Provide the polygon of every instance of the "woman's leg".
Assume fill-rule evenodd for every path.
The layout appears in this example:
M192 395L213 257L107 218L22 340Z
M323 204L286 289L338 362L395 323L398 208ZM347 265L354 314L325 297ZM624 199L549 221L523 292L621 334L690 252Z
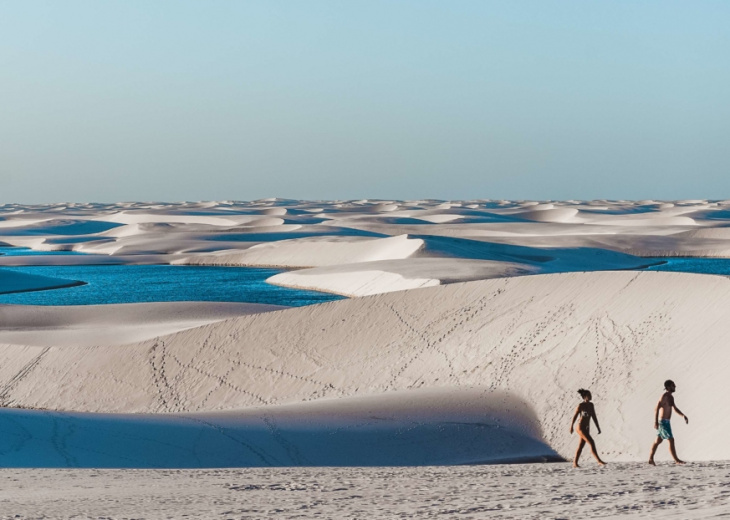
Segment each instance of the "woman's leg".
M578 464L579 459L584 446L585 446L586 442L581 436L578 447L576 451L575 457L573 463L573 467L579 467Z
M595 443L593 439L589 433L578 430L578 434L580 435L582 439L590 445L592 454L600 465L605 465L605 462L602 461L599 456L596 449Z

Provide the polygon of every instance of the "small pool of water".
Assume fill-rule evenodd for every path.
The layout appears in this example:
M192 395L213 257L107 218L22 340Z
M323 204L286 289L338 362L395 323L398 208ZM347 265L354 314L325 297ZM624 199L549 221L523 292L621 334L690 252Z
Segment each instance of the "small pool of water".
M20 225L17 227L10 227L2 229L2 235L7 236L25 236L52 235L73 236L100 233L123 225L119 223L96 221L91 221L67 219L63 219L33 224Z
M684 272L706 274L730 275L730 259L718 258L647 258L647 260L661 262L665 262L661 264L649 267L646 270L659 271L665 271Z
M303 306L328 301L344 299L340 296L321 292L285 288L265 283L266 279L282 271L278 269L223 267L154 265L82 265L78 266L40 266L2 267L3 271L13 271L55 278L83 281L85 285L66 288L7 294L0 294L0 303L32 305L88 305L144 302L199 301L242 302L290 306Z
M0 246L0 256L33 256L56 255L81 255L86 253L82 253L74 251L44 251L34 250L29 248L13 247Z

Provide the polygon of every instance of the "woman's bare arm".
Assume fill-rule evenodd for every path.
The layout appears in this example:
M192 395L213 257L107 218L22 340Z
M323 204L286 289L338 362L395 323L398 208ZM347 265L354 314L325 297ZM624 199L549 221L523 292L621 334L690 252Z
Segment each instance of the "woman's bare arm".
M599 424L595 410L595 407L594 407L591 402L591 415L596 425L598 434L602 433L601 432L601 429Z
M572 435L574 424L575 422L580 413L580 404L576 409L576 410L572 418L570 425L570 432Z

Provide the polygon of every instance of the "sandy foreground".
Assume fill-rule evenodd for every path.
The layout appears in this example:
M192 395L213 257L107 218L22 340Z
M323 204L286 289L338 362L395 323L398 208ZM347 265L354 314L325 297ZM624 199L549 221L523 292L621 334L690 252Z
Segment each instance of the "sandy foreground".
M704 518L728 514L729 458L730 415L715 397L724 395L730 362L730 279L724 276L643 270L672 257L730 258L730 201L298 201L269 199L250 202L80 204L0 207L0 293L72 289L85 281L16 272L12 266L135 264L278 266L287 270L268 279L270 284L342 294L350 299L297 308L209 302L157 303L63 307L0 306L0 466L7 467L0 474L0 518L296 518L442 517L507 518L584 518L632 514L648 518ZM586 449L580 471L561 463L509 465L515 462L571 460L578 440L567 431L580 387L590 388L604 433L595 439L610 467L596 468ZM680 456L693 463L684 467L669 466L666 442L657 452L658 468L644 466L653 437L653 410L667 377L678 382L677 401L691 422L673 421Z
M173 470L3 470L0 474L0 519L69 518L144 519L192 518L229 519L293 518L365 519L370 518L470 518L515 519L629 518L723 518L730 515L730 462L693 463L683 467L663 463L656 467L634 463L617 463L601 469L592 464L575 471L567 464L385 468L316 468Z

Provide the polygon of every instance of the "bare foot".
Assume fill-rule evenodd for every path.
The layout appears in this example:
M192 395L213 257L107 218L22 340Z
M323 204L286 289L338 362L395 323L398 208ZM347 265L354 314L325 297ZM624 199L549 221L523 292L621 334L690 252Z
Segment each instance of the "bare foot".
M598 461L598 464L602 466L606 466L606 463L602 461Z
M573 467L575 468L579 468L580 467L577 462L574 461L573 463Z
M656 465L653 459L649 459L648 463L651 465L655 466Z
M676 462L675 463L679 465L682 465L687 464L683 461L678 459L674 461Z

